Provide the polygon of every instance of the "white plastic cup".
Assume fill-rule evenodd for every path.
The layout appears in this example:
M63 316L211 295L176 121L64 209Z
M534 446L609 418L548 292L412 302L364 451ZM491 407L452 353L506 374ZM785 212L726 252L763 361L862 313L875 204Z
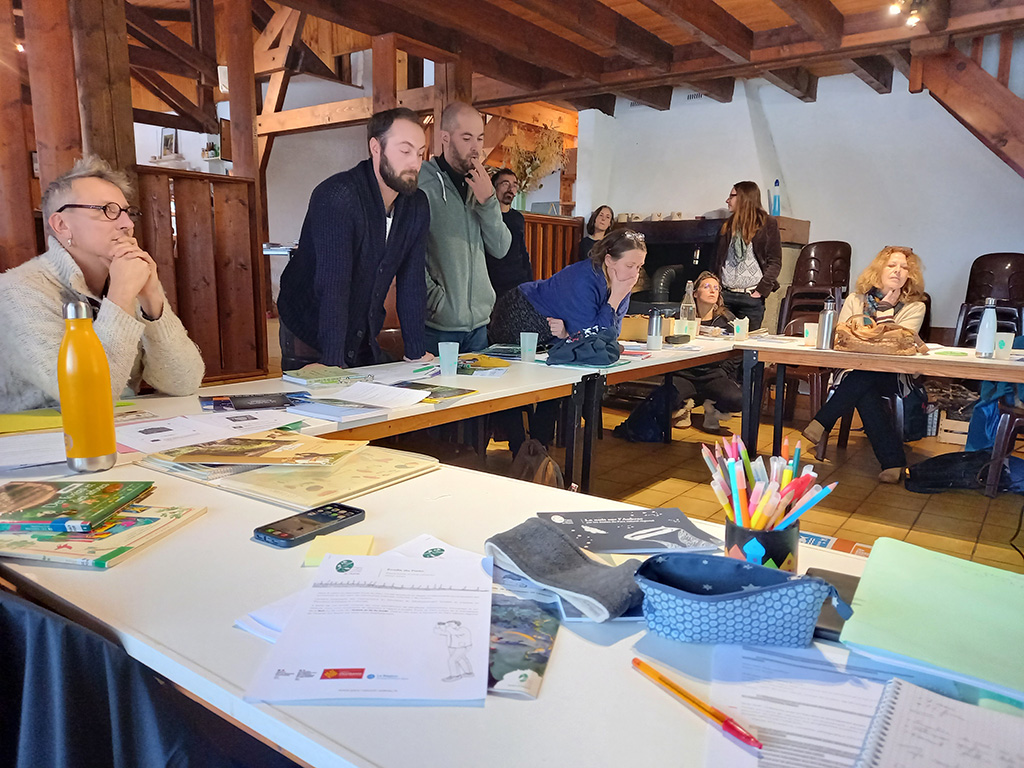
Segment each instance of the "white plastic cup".
M520 358L522 362L534 362L536 359L536 355L538 340L538 333L534 332L521 332L520 337L520 346L521 354Z
M459 350L459 342L441 342L438 344L440 363L440 374L443 376L453 376L457 374L457 369Z
M811 347L815 347L817 344L818 330L819 323L805 323L803 327L804 339L804 346Z
M733 321L734 340L739 341L745 340L748 338L749 330L749 318L738 318Z
M995 334L994 357L996 359L1009 360L1015 338L1015 333L1007 333L999 332Z

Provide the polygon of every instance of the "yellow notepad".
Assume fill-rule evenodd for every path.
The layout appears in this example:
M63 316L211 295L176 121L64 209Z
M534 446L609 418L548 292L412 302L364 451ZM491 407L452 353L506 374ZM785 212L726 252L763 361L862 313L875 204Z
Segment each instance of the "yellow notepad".
M319 565L326 554L353 555L367 555L371 553L374 537L370 535L359 535L327 534L316 537L310 544L305 556L303 567L315 567Z
M48 409L35 409L14 413L0 414L0 434L13 433L50 429L58 429L62 427L62 418L59 410L47 408Z

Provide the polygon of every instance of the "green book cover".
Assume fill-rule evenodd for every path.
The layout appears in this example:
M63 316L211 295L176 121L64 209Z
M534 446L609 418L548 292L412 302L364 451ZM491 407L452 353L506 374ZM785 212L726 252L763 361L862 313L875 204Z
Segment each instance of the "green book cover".
M986 566L889 538L879 538L872 549L852 603L853 615L845 624L839 639L845 644L864 653L951 678L1020 700L1024 694L1024 666L1020 659L1021 642L1024 638L1024 575Z
M19 533L0 533L0 556L98 568L109 568L131 554L161 538L183 524L206 513L206 507L154 507L131 504L96 527L89 534L79 533L29 532Z
M88 532L128 504L149 493L153 486L152 482L13 481L0 486L0 532L13 531Z

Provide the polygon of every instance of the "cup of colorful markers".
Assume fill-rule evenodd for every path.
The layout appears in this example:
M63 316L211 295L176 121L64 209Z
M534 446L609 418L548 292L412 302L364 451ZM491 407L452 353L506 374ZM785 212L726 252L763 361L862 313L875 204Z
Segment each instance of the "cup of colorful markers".
M711 487L726 513L725 552L727 556L796 573L799 538L799 518L831 493L837 483L823 487L816 483L817 477L812 464L800 465L801 444L799 440L790 458L788 438L783 441L782 456L769 457L767 467L762 456L751 462L745 446L738 435L714 445L714 451L702 444L702 455L712 475Z

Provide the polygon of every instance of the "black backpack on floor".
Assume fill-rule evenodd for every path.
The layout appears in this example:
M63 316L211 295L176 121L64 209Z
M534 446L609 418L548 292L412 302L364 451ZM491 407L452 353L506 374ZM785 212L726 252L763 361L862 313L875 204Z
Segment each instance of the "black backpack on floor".
M678 399L678 392L670 381L654 389L645 400L635 407L626 420L614 428L613 432L615 436L631 442L662 442L665 436L664 431L669 416L676 406Z
M991 451L973 451L971 452L956 452L935 456L910 467L905 484L906 489L918 493L937 493L952 489L981 489L986 485L991 459ZM999 488L1000 492L1024 492L1024 460L1011 455L1007 460L1008 466L1002 467Z

